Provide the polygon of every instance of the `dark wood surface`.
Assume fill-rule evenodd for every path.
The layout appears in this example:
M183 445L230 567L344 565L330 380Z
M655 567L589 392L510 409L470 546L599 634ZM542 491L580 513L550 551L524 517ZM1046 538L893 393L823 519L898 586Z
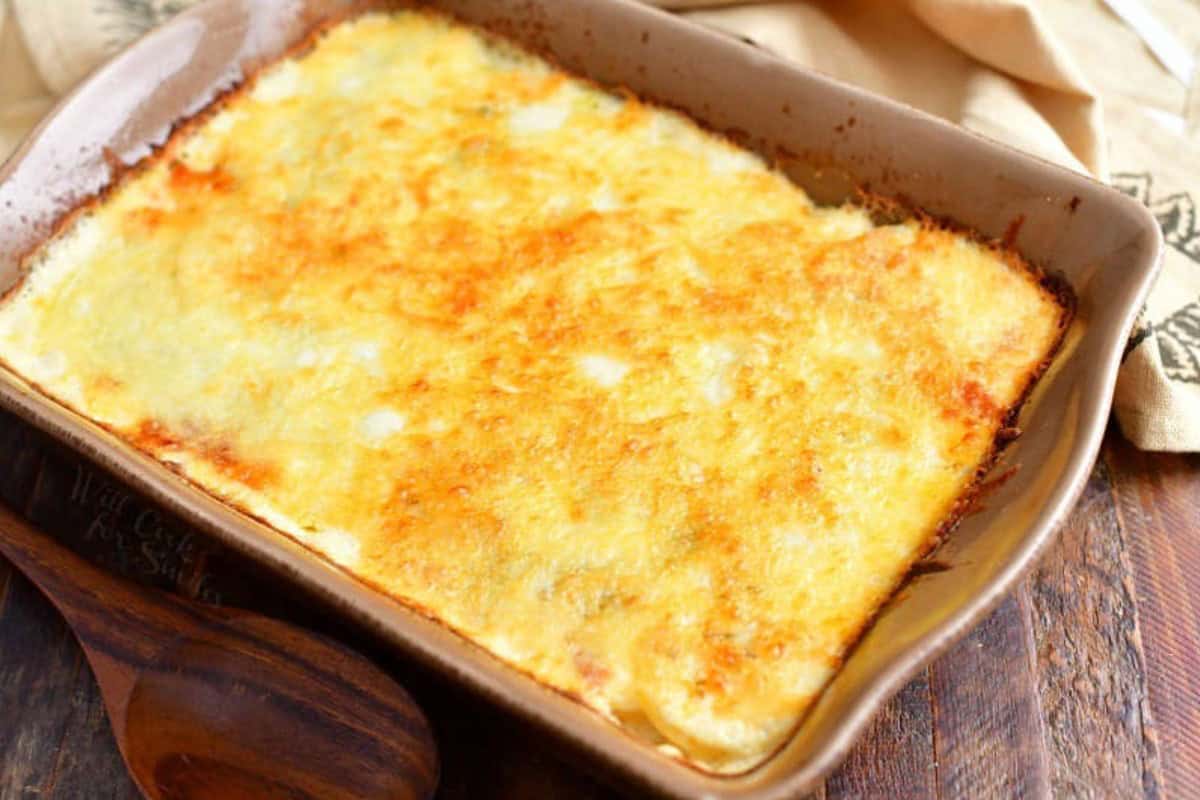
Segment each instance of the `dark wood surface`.
M881 712L850 756L816 795L821 798L883 797L1187 797L1200 785L1200 457L1138 453L1111 429L1101 458L1075 511L1040 564L990 617L906 686ZM540 735L416 668L200 535L46 437L0 413L0 497L38 525L110 569L208 601L251 608L324 630L369 654L411 689L434 723L443 758L441 798L616 797L617 793L565 761ZM61 620L35 589L0 563L0 798L135 798L137 793L125 775L89 670Z
M114 738L134 780L153 800L253 797L406 800L426 800L435 789L438 774L436 749L426 717L405 690L369 659L331 639L253 612L211 605L129 581L95 566L0 504L0 552L59 609L83 649L106 707Z

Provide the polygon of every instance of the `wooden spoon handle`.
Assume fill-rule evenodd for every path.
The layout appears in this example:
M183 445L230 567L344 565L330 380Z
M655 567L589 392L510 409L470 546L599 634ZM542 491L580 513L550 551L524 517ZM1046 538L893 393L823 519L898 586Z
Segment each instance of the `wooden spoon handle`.
M165 643L197 627L198 613L178 598L124 581L98 568L60 544L49 535L38 531L0 504L0 552L40 589L64 616L85 648L109 653L118 661L143 663L153 658Z
M432 795L438 779L437 748L424 715L405 691L366 659L334 641L252 614L217 613L172 595L128 583L92 565L0 506L0 551L32 580L65 616L83 646L102 691L117 742L137 784L148 797L204 799L234 797L423 799Z

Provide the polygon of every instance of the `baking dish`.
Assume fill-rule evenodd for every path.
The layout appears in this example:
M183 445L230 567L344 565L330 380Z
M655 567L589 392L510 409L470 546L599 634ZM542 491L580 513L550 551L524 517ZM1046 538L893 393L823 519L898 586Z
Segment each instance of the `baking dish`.
M942 554L953 569L915 584L884 614L786 748L766 765L740 777L717 779L682 768L637 745L568 701L504 668L458 638L370 592L297 547L291 547L85 424L6 380L6 396L18 407L205 526L325 593L396 640L612 763L624 777L680 795L720 792L730 796L794 791L828 767L870 709L923 656L995 597L1046 536L1085 474L1100 436L1123 332L1152 268L1158 240L1150 217L1112 192L873 99L789 69L753 51L627 3L436 3L468 18L500 29L585 74L685 108L703 121L778 159L818 199L839 200L855 185L907 202L993 237L1005 232L1025 254L1073 285L1081 308L1066 349L1021 420L1030 433L1008 457L1022 469L992 499L993 510L1012 497L1002 514L983 512L966 523ZM9 284L16 256L43 236L55 217L102 183L116 160L133 161L169 128L262 59L270 57L343 5L214 3L190 13L135 46L69 99L10 164L0 200L28 210L3 232ZM1104 265L1125 257L1142 267L1122 275ZM751 96L738 95L745 84L759 87Z

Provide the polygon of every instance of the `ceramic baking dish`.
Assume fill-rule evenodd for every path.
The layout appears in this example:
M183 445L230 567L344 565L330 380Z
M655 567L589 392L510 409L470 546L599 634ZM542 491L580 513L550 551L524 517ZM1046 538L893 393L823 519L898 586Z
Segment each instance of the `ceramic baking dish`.
M371 590L286 537L222 504L108 433L52 402L7 371L0 371L0 401L222 540L322 596L420 660L554 734L597 770L630 787L682 797L777 798L802 793L838 762L875 710L914 672L989 611L1045 546L1072 505L1092 466L1107 422L1113 385L1125 340L1159 262L1161 236L1149 212L1116 191L893 103L786 64L744 44L628 0L442 0L429 3L506 34L582 74L685 110L704 123L773 158L817 201L838 202L863 189L991 237L1007 237L1026 257L1071 286L1079 305L1062 350L1024 408L1018 424L1025 433L1006 450L999 469L1016 472L989 496L986 508L965 518L936 555L946 570L913 579L884 610L785 746L761 766L732 778L709 775L669 759L578 704L512 669L450 631ZM106 185L120 164L134 163L164 141L172 127L351 4L348 0L209 0L151 33L102 68L58 106L0 171L0 292L17 281L19 258L46 237L63 214Z

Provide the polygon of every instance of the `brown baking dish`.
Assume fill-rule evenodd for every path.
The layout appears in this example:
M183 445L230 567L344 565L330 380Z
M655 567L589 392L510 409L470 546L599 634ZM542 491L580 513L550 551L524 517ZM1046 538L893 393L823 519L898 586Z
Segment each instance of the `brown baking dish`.
M443 0L429 4L494 29L588 77L676 107L774 160L817 201L840 202L859 190L915 208L990 238L1005 237L1029 260L1072 288L1077 310L1062 349L1018 419L1024 434L1005 451L1001 468L1012 475L988 497L987 507L965 518L937 553L946 570L912 579L879 616L785 746L761 766L741 775L720 777L689 768L638 742L589 710L506 666L456 634L369 588L289 539L203 493L157 462L50 400L7 371L0 371L0 401L223 540L324 597L419 659L557 735L594 766L624 784L673 796L790 797L812 787L837 761L878 706L914 672L988 611L1031 563L1071 507L1093 463L1106 425L1116 372L1126 337L1159 263L1161 238L1153 217L1134 201L1096 182L1013 151L902 106L787 65L746 45L627 0ZM303 38L324 20L357 4L344 0L209 0L151 33L97 72L60 104L0 171L0 292L16 283L20 258L48 235L62 215L108 184L120 165L135 162L165 140L172 127Z

